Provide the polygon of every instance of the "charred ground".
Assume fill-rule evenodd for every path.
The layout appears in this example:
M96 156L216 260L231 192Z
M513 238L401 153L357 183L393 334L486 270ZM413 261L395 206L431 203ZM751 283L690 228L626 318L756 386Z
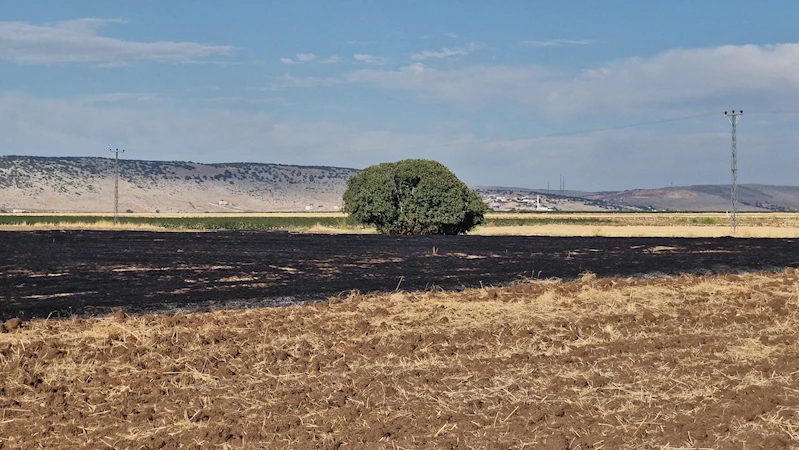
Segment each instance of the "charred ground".
M161 233L157 232L36 231L32 232L0 232L0 318L19 317L25 318L106 313L118 307L130 312L164 311L180 307L203 310L217 306L263 306L319 300L355 290L362 292L405 290L455 289L506 284L526 278L553 278L572 279L588 271L602 277L621 277L657 274L706 273L728 273L799 267L796 239L731 239L487 237L470 236L426 237L398 237L367 235L322 235L270 232Z

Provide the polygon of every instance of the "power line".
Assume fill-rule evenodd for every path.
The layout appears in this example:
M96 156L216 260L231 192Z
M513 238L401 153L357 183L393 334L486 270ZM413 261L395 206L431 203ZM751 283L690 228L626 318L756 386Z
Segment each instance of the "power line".
M702 114L664 119L653 121L636 123L624 125L615 126L581 130L569 132L556 133L526 138L507 139L510 141L517 140L546 138L595 133L595 132L610 131L629 128L681 121L713 115L713 113L706 113Z
M405 147L405 149L420 149L452 146L468 144L484 144L530 140L588 134L599 132L617 130L658 124L681 121L710 116L717 113L705 113L701 114L677 117L622 125L587 129L556 133L514 138L493 139L464 142L454 142L411 147Z
M751 111L747 114L753 114L774 115L799 115L799 111L785 110L774 110L770 111Z
M701 114L690 115L622 125L587 129L522 137L514 138L506 138L470 141L462 141L418 146L404 147L404 149L410 150L454 146L461 145L486 144L508 142L516 142L520 141L589 134L606 131L610 131L682 121L716 115L718 113L703 113ZM747 114L777 115L781 114L788 115L799 115L799 111L782 110L780 111L751 111Z

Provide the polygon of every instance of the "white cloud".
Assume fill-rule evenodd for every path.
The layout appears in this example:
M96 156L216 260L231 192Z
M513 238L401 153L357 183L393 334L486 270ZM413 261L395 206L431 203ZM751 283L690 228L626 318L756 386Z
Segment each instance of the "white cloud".
M281 103L285 103L288 99L277 97L267 98L245 97L214 97L205 100L208 102L218 104L248 104L255 105L260 104Z
M320 61L319 60L319 64L333 64L337 63L341 61L341 57L334 55L333 55L328 58Z
M120 19L88 18L81 19L66 20L55 23L57 24L54 25L60 28L72 30L78 32L95 32L102 27L108 24L125 24L127 21Z
M88 103L107 103L126 102L130 101L142 103L163 103L169 101L167 98L156 94L142 93L107 93L103 94L92 94L79 97L79 100Z
M429 98L457 103L481 105L491 101L502 101L531 106L542 113L559 116L578 114L635 114L642 111L659 111L661 116L670 111L701 111L737 108L794 109L799 99L799 44L790 43L768 46L727 46L697 49L676 49L645 58L630 58L572 73L553 67L531 66L475 66L451 70L437 70L418 63L392 70L359 70L343 76L348 82L366 84L392 90L412 91Z
M78 99L42 99L16 93L0 94L0 146L6 154L73 156L104 156L110 146L127 149L126 159L187 160L209 162L254 161L296 164L359 167L380 162L399 154L406 148L439 143L441 138L390 131L365 129L352 124L323 121L306 121L277 120L273 115L235 108L238 98L219 98L216 105L207 108L185 107L176 104L132 106L115 103L91 103Z
M43 99L0 91L0 147L7 153L27 154L92 155L110 147L131 149L130 157L153 159L190 159L208 162L240 160L361 167L378 162L409 157L427 157L442 161L470 183L544 187L551 173L567 175L568 188L607 189L685 184L727 182L729 125L720 114L724 109L743 109L748 112L741 123L739 162L742 182L795 183L794 167L799 163L796 117L781 116L770 125L759 123L758 109L794 111L799 100L799 44L792 43L767 46L744 45L672 50L655 55L618 60L574 70L540 66L478 65L448 70L434 69L420 62L393 69L371 66L333 77L278 76L265 90L351 85L404 93L393 98L406 101L411 115L429 113L429 101L469 107L463 118L477 110L473 123L466 119L463 128L440 126L431 118L427 133L402 132L406 122L398 115L387 125L362 125L380 120L366 114L361 125L346 122L281 120L249 105L284 101L280 98L215 97L192 107L151 92L125 92L87 95L64 99ZM600 133L500 141L490 138L511 135L519 122L565 131L693 114L718 110L718 117L660 127L604 131ZM60 25L71 30L93 30L106 21L77 21ZM327 116L357 118L356 108L367 110L370 104L343 103L350 113ZM513 126L501 123L504 118L519 114ZM367 63L379 57L361 54L360 62ZM540 134L533 130L519 132L522 136ZM485 124L496 113L496 123ZM313 64L327 61L319 56Z
M299 64L313 61L317 58L315 54L309 53L295 53L295 59L288 58L284 57L280 58L280 62L284 64Z
M438 59L447 58L453 56L464 56L477 49L482 47L482 45L471 43L466 47L456 48L455 49L443 48L439 51L425 50L411 55L411 59L418 61L423 61L429 59Z
M374 41L363 41L349 40L345 42L350 45L363 46L371 45L374 44Z
M660 108L668 109L685 108L694 110L712 108L732 109L737 103L739 108L764 108L787 107L799 101L799 43L762 46L751 45L672 50L647 58L633 58L612 62L600 67L587 70L573 78L549 83L548 106L558 112L567 114L582 110L599 111L607 109L629 111Z
M595 43L593 40L582 39L578 40L570 39L556 39L554 40L542 41L528 40L522 41L522 44L529 47L558 47L565 46L588 45Z
M124 23L118 19L87 18L59 22L47 25L36 25L25 22L0 22L0 58L23 64L46 64L95 63L107 66L117 66L137 62L195 63L211 56L222 56L231 54L236 47L220 45L207 45L191 42L143 42L127 41L98 35L98 30L106 25Z
M285 74L269 84L263 90L282 90L288 88L312 88L316 87L340 85L346 82L344 79L332 77L296 77L289 74Z
M298 62L309 62L315 60L317 56L311 53L299 53L295 55L295 56Z
M356 71L345 75L345 79L351 83L369 84L386 89L413 91L432 98L456 103L481 103L510 96L533 85L547 73L540 67L517 68L506 66L474 66L464 69L444 71L431 68L421 63L416 63L396 70L377 70L371 69Z
M348 84L369 85L380 89L413 92L417 97L481 108L493 103L521 106L540 116L563 118L578 115L631 116L646 113L661 117L736 108L770 110L795 110L799 99L799 42L766 46L727 46L693 49L675 49L652 56L623 59L577 71L541 66L478 65L448 70L435 69L420 62L394 69L369 68L345 73L336 77L311 77L301 78L285 75L270 85L270 90L297 87L307 88ZM380 64L381 58L367 54L355 54L355 60L369 64ZM417 59L432 58L455 53L451 48L441 52L419 53Z
M91 103L82 98L43 99L15 93L0 94L0 146L6 154L65 156L106 156L108 148L125 148L128 159L187 160L203 162L247 161L313 165L330 165L361 168L376 163L407 158L430 158L443 162L468 184L511 185L543 189L549 179L554 187L558 173L565 175L568 188L592 190L666 186L673 181L676 185L729 182L729 127L720 116L706 132L674 134L664 130L630 129L578 135L507 140L486 140L475 135L471 124L432 123L428 133L413 133L343 122L282 120L273 115L237 107L238 98L221 98L210 107L185 107L172 103L161 104ZM770 129L759 133L752 127L740 135L739 164L742 182L795 183L795 168L799 162L796 133L776 134Z
M368 64L385 64L387 59L369 54L359 54L357 53L352 56L357 61L362 62Z

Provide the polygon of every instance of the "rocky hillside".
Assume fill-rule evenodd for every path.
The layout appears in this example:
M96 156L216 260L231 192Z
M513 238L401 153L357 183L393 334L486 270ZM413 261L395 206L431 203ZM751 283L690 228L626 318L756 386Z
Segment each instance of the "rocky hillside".
M138 161L122 158L119 162L120 168L119 187L119 211L178 213L271 211L335 211L340 204L347 179L358 171L347 168L250 163L203 164L191 162ZM0 156L0 211L61 212L113 212L115 163L112 158ZM500 211L534 209L566 211L725 211L730 209L729 185L699 185L656 189L641 189L615 192L539 191L521 188L483 187L476 188L491 208ZM759 185L739 185L740 210L745 211L799 211L799 187Z
M204 164L189 162L144 161L119 159L119 211L148 212L220 212L253 211L302 211L307 209L333 211L340 205L347 179L358 171L346 168L249 163ZM0 156L0 210L91 212L113 212L115 163L111 158L65 157Z
M658 189L641 189L609 193L589 194L582 194L588 198L594 200L600 200L626 207L637 207L673 211L726 211L731 209L730 190L730 185L694 185L696 186L674 187ZM740 211L799 211L799 187L793 186L779 186L752 184L739 185L738 191L739 207Z
M604 211L713 211L722 212L731 210L730 185L696 185L690 186L605 192L555 191L500 187L476 187L477 191L494 211L538 210L595 212ZM747 184L739 186L739 211L799 211L799 187Z

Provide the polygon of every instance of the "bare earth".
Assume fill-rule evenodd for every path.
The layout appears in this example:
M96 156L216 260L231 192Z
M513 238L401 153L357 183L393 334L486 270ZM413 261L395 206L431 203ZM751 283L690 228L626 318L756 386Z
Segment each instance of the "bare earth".
M153 315L55 321L7 322L0 337L0 448L194 448L282 448L613 449L659 448L768 449L797 448L799 437L799 271L790 269L780 273L714 276L686 276L654 280L596 279L589 273L576 282L535 281L500 289L474 289L456 293L435 291L364 296L354 292L311 305L166 316Z

